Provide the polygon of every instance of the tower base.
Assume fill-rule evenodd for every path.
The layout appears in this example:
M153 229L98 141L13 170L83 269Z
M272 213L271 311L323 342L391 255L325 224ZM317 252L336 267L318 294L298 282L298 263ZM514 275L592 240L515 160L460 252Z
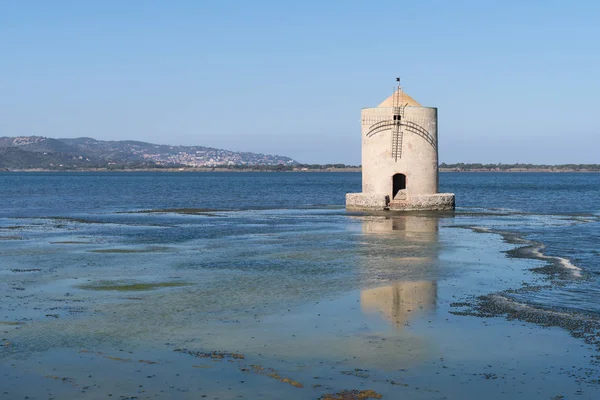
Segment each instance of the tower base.
M346 196L346 207L348 210L361 211L381 211L385 210L398 211L446 211L455 209L455 195L451 193L442 193L432 194L412 195L408 200L393 200L389 201L389 196L381 194L355 193L348 193Z

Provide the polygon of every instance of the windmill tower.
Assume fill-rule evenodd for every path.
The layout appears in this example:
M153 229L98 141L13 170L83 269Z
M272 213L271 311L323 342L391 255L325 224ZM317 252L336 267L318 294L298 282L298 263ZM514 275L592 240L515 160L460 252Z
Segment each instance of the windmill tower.
M393 94L376 107L363 109L361 113L362 135L362 193L347 194L347 208L358 210L454 210L454 194L438 194L437 109L423 106L403 91L399 78L396 78L397 86Z

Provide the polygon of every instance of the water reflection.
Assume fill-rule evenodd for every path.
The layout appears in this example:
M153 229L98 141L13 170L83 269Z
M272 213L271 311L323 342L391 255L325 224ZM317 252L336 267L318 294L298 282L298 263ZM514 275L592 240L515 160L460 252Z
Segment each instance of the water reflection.
M431 310L435 309L437 294L437 284L434 280L438 254L438 233L439 219L434 216L428 217L422 216L398 215L382 218L367 218L363 221L362 230L366 235L377 234L386 234L395 246L390 245L385 251L389 251L391 263L386 263L385 267L388 271L387 276L393 276L393 272L411 279L409 280L395 281L389 285L361 291L360 297L361 311L366 314L379 314L395 328L400 330L412 319ZM382 268L376 260L366 264L369 270L381 273Z
M416 282L397 282L389 286L366 290L362 291L360 297L361 308L364 313L379 313L397 329L401 329L410 319L423 312L435 308L437 289L436 282L428 281L420 281Z
M403 238L420 242L428 242L432 244L437 243L439 224L439 218L434 216L393 215L395 216L377 217L364 217L362 220L362 229L364 233L390 233L399 238Z

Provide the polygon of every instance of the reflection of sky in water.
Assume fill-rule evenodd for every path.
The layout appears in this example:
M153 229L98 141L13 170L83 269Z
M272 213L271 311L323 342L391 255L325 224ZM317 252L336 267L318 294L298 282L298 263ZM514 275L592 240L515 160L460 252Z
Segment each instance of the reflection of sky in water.
M225 213L229 217L161 214L105 215L102 220L121 224L86 224L79 221L43 220L44 228L30 231L30 240L18 242L1 253L13 260L13 268L25 270L34 266L41 272L4 273L12 286L23 284L29 297L17 307L2 307L8 318L28 317L41 322L22 327L19 339L24 346L39 350L56 346L88 346L92 343L121 342L147 346L161 345L167 336L172 343L194 342L202 346L222 348L233 346L247 351L263 351L266 344L274 356L285 353L299 357L321 343L324 349L316 354L368 354L369 337L386 336L385 346L397 346L396 340L411 340L413 349L424 340L406 330L398 330L413 318L435 310L437 279L459 279L464 264L453 263L456 248L438 240L439 219L425 216L347 216L336 210L263 210ZM97 284L107 280L122 284L141 282L181 282L192 286L139 292L91 291L80 288L85 284ZM341 308L339 317L333 309L323 331L306 328L322 325L325 318L309 319L315 300L331 300ZM468 231L450 229L445 232L461 237L478 235ZM290 350L286 331L295 332L294 350ZM387 352L371 350L373 362ZM88 240L82 244L55 244L83 239ZM58 319L48 321L47 313L59 315ZM372 317L378 314L382 317L377 323ZM47 328L56 333L45 335Z
M123 225L82 223L78 221L37 220L43 227L25 231L28 240L16 241L2 250L1 255L12 260L12 269L25 271L34 267L41 271L13 273L3 269L7 287L25 286L28 297L19 307L1 307L10 319L28 317L41 322L22 329L22 340L42 349L49 340L67 345L88 340L122 340L161 341L165 334L187 341L206 320L226 321L258 319L284 307L297 307L314 299L333 297L350 290L377 285L402 277L418 279L435 274L431 266L436 256L437 220L413 217L384 218L360 217L347 218L338 211L306 210L240 212L240 216L219 217L168 215L149 216L142 214L139 219ZM83 284L107 281L131 283L140 282L173 282L192 283L189 287L142 292L89 291L81 288ZM51 338L45 337L38 328L49 325L61 332ZM44 315L49 309L61 318L48 322ZM102 336L91 334L97 329L104 331ZM263 225L269 226L268 232L260 232ZM176 229L170 226L180 220Z
M1 372L38 371L41 378L55 367L67 374L105 376L111 387L120 374L134 380L140 364L121 369L112 361L91 360L76 352L82 349L104 350L113 355L131 351L164 361L166 366L148 366L142 376L158 373L163 381L183 379L189 387L210 385L200 376L189 377L191 368L174 348L240 351L250 360L283 369L309 386L316 374L338 389L373 385L388 398L397 398L400 390L409 390L405 398L431 398L433 392L420 392L416 387L441 389L440 397L547 398L570 392L574 380L554 370L567 364L587 369L587 350L560 329L544 329L514 321L453 316L451 304L465 298L518 287L532 277L524 269L544 265L536 260L508 259L503 252L515 248L496 235L474 233L465 226L522 233L545 244L545 254L567 258L591 275L588 281L561 277L561 285L513 295L517 300L598 312L598 223L598 174L441 174L441 190L457 193L458 213L440 219L420 215L347 215L342 206L344 193L360 191L360 174L0 174L2 205L0 215L0 333L12 344L0 347L1 360L24 363ZM192 285L144 291L90 290L81 287L86 284L102 285L105 280L121 286L142 283L188 283ZM212 397L239 398L238 383L243 379L255 395L265 383L235 370L228 381L236 390L213 388ZM279 392L279 381L267 388L279 398L318 398L303 392ZM369 369L372 376L363 382L339 373L356 368ZM211 376L210 382L227 379L224 363ZM410 380L411 389L389 385L385 379ZM597 398L597 390L585 388L581 398ZM497 373L498 379L481 379L481 372ZM198 398L192 390L172 398ZM189 213L160 212L185 207ZM133 213L144 209L159 212ZM21 378L5 382L26 382Z
M305 209L222 212L196 215L164 213L150 214L102 214L79 217L99 223L58 219L10 219L2 222L29 227L12 231L24 239L7 242L0 250L0 257L10 261L10 269L1 269L7 300L0 305L4 320L24 320L25 325L6 327L13 345L3 353L17 358L56 348L87 349L126 349L150 352L170 351L177 347L241 352L250 358L261 357L288 365L323 365L384 371L389 374L400 369L414 369L414 379L444 357L463 361L465 366L487 363L490 357L508 363L505 339L515 332L499 327L486 338L465 339L465 329L477 332L481 323L448 314L457 293L479 295L520 285L524 278L523 268L537 264L530 260L507 260L502 252L514 248L495 235L478 234L452 225L474 225L501 229L519 221L543 224L546 217L516 217L506 222L492 217L433 217L413 215L348 216L342 211ZM120 284L180 282L191 286L143 291L121 291L85 290L81 285L106 281ZM534 346L528 338L515 346L525 354L538 348L547 351L545 339Z

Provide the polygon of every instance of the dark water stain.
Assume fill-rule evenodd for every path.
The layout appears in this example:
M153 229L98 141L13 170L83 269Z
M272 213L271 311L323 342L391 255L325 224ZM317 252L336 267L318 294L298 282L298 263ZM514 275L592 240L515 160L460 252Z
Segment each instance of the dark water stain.
M24 238L20 236L0 236L0 240L24 240Z
M357 400L378 399L382 399L383 395L372 390L344 390L338 393L330 394L326 394L318 398L318 400Z
M79 241L56 241L54 242L50 242L50 244L62 244L66 245L79 244L94 244L93 242Z
M209 358L217 360L228 359L236 359L240 360L245 358L244 354L237 353L217 351L213 351L207 352L190 350L186 349L175 349L174 351L200 358Z
M171 247L158 246L156 247L150 247L142 249L134 249L120 248L104 249L88 250L88 252L95 253L114 253L118 254L137 253L152 253L157 252L174 251Z
M174 208L170 209L155 209L134 211L118 212L118 214L155 214L170 213L181 214L194 215L212 213L225 211L229 211L231 210L221 209L199 208Z
M162 288L190 286L193 283L183 282L154 282L150 283L134 282L104 281L99 281L99 282L81 285L77 287L81 289L101 291L148 291Z
M39 272L42 270L39 268L35 268L21 269L13 268L15 269L10 269L11 272L16 273L33 272Z

